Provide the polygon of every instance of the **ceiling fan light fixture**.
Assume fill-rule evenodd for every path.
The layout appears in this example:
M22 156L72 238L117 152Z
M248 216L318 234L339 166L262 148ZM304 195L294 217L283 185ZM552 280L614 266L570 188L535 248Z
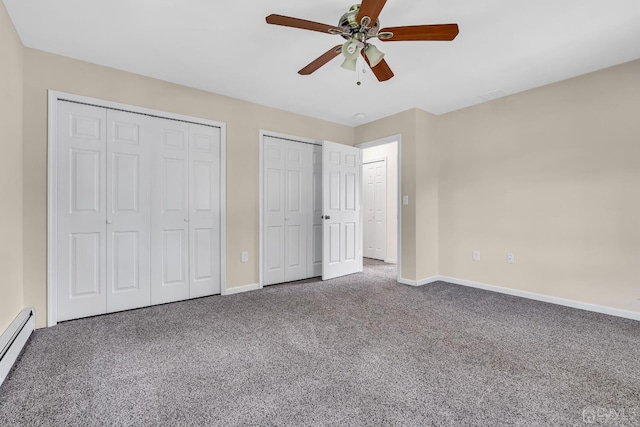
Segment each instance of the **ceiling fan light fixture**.
M371 67L374 67L380 63L386 54L378 50L375 46L371 44L367 44L364 50L364 52L369 62Z
M346 58L343 62L341 66L343 68L352 71L356 71L357 65L357 57L355 58Z
M355 71L357 66L357 60L360 48L359 41L352 39L343 44L342 53L345 58L344 62L342 63L341 67L351 71Z

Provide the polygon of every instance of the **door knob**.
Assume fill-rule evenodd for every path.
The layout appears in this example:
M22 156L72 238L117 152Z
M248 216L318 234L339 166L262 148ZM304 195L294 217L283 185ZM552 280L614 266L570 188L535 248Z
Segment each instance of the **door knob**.
M111 220L106 220L106 224L111 224L114 222Z
M328 215L324 216L323 218L328 220L329 218L330 220L330 216Z

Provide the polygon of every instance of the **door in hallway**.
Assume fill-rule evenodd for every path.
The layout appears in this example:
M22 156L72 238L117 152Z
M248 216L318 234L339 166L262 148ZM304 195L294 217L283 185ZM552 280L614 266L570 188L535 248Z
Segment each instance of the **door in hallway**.
M386 193L387 187L386 160L368 163L363 165L363 175L364 185L363 194L364 224L364 246L363 253L364 257L382 260L386 260L386 244L387 216L386 201L387 197Z

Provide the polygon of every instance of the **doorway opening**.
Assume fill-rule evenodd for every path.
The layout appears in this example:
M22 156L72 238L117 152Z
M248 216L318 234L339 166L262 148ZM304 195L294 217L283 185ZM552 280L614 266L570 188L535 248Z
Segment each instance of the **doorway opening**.
M381 266L385 264L390 267L399 263L400 244L399 233L400 228L399 189L399 135L358 145L362 152L362 201L363 223L363 265L368 266Z

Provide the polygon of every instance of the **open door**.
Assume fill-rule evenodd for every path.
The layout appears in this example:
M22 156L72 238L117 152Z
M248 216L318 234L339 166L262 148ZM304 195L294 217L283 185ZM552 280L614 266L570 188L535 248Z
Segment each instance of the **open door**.
M325 141L323 145L323 159L322 168L323 190L323 258L322 279L325 280L363 271L362 266L360 202L361 156L359 148L344 145Z

